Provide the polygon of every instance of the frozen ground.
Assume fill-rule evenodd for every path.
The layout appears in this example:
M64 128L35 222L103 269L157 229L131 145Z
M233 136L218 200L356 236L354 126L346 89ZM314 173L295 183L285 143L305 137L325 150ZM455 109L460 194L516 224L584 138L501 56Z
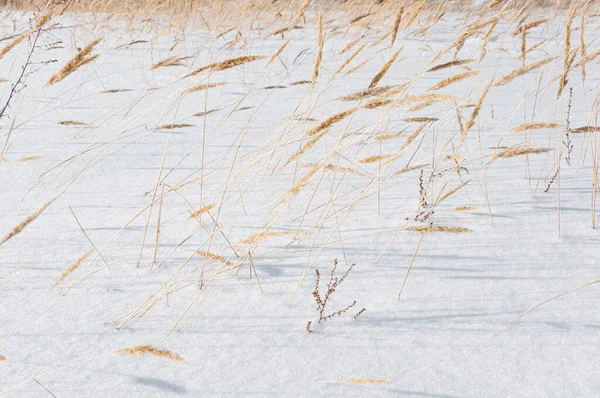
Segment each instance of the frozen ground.
M556 99L564 58L565 14L528 31L527 48L543 43L527 54L526 65L557 55L556 59L501 86L490 87L475 121L462 143L456 108L466 123L488 83L521 67L521 37L512 35L520 20L509 14L500 20L479 61L486 26L466 40L456 58L475 61L429 73L427 68L453 60L454 48L431 64L434 54L455 41L477 17L447 12L435 25L424 16L400 31L392 48L390 36L377 43L393 22L368 27L340 15L324 17L325 41L317 84L291 84L311 79L318 50L316 16L311 10L303 23L284 37L270 34L284 24L256 21L239 32L224 25L210 31L198 21L169 28L167 21L125 21L100 15L64 15L49 22L58 24L41 35L22 88L0 124L0 234L1 238L50 199L55 201L19 233L0 245L0 356L0 390L12 397L191 396L526 396L597 396L600 392L600 315L594 306L599 290L595 284L554 300L509 324L513 318L552 297L598 279L598 231L594 227L593 199L597 133L566 133L565 127L510 131L526 123L568 123L572 129L597 125L599 70L598 58L587 63L584 83L577 53L563 93ZM334 258L339 259L338 274L357 263L332 297L332 311L357 302L347 313L319 324L314 297L315 267L321 271L323 293ZM384 105L373 109L362 107L375 97L346 102L339 98L366 89L378 70L401 46L405 47L377 86L407 85ZM26 39L0 59L0 105L4 105L32 45ZM480 73L438 91L460 98L410 110L421 101L403 101L468 68ZM83 47L100 36L104 38L93 50L99 57L52 86L43 84ZM357 107L355 111L331 127L314 146L286 165L286 161L307 142L306 133L330 116ZM182 356L187 364L151 356L135 357L111 354L120 349L161 343L157 346ZM5 12L1 15L0 37L8 37L27 30L29 14ZM246 55L267 57L224 70L206 70L190 77L183 77L204 65ZM585 20L586 53L597 51L598 18L590 13ZM516 145L552 149L544 153L494 159L494 155ZM421 233L405 229L429 224L470 229L464 233ZM580 15L572 22L571 50L579 46ZM332 77L348 56L365 43L364 49L339 75ZM404 120L417 117L433 117L415 138L409 138L422 123ZM71 264L91 250L79 267L53 286ZM158 61L183 56L178 65L151 69ZM262 231L279 233L246 244L241 241ZM435 213L424 223L413 217L435 205ZM287 192L308 173L313 173L295 196ZM194 93L185 90L204 83L227 83ZM350 379L380 379L388 384L345 383ZM422 173L426 207L420 207L420 169ZM269 59L287 39L289 43L269 66ZM531 13L522 24L553 14ZM340 55L341 48L364 35L352 49ZM208 211L190 220L191 212L212 205ZM249 251L259 279L250 276ZM468 180L468 184L444 200L438 200ZM401 298L398 293L416 252ZM197 251L214 253L213 259L196 255ZM369 163L366 157L391 155ZM365 66L344 75L365 60ZM572 142L570 155L563 141ZM568 113L569 90L574 90ZM85 125L62 125L65 120ZM313 333L304 330L311 320ZM423 166L398 174L403 168Z

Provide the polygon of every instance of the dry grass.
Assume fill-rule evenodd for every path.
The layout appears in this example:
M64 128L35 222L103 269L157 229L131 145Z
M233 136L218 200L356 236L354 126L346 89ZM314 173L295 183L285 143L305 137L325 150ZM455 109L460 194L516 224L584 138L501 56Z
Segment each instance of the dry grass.
M188 221L189 220L193 218L196 218L209 211L213 209L214 207L214 205L213 204L205 206L194 212L188 217Z
M226 82L217 82L213 83L205 83L194 86L189 88L184 91L186 93L191 93L206 90L210 88L218 87L227 84Z
M167 350L158 349L149 345L144 345L140 346L137 346L116 351L116 353L121 355L128 356L138 357L146 355L149 355L161 358L163 358L182 363L188 363L183 358L176 354Z
M9 240L18 234L48 208L56 199L56 198L43 204L39 209L23 220L18 224L10 231L0 240L0 247Z
M65 280L68 276L78 268L85 259L91 255L96 250L92 249L81 256L65 270L61 276L55 283L52 287L55 287Z
M46 86L49 86L57 83L61 81L74 72L85 65L93 61L100 56L97 54L91 54L93 48L103 39L99 38L93 41L83 48L58 72L51 76L49 80L47 81Z
M553 56L526 66L522 67L511 72L503 76L497 80L492 84L495 86L501 86L506 84L518 77L533 70L537 69L553 61L558 58L555 56Z
M435 233L449 233L453 234L466 233L472 232L470 229L461 227L442 226L428 225L423 225L421 226L407 227L406 230L409 231L418 232L422 234Z
M202 72L210 70L215 71L219 71L228 69L259 60L266 58L265 56L243 56L229 59L224 61L210 64L199 68L193 71L184 77L189 77L194 76Z
M560 124L556 123L534 123L530 124L523 124L516 127L511 130L511 131L515 132L519 132L523 131L541 129L550 129L561 128L565 127Z
M372 88L376 86L379 81L383 78L400 53L403 48L404 47L400 47L381 68L378 72L373 78L370 84L369 83L369 88Z

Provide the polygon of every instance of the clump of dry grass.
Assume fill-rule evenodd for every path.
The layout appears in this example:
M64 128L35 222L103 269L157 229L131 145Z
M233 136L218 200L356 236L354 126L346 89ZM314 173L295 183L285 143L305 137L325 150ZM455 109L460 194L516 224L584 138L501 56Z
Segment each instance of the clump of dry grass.
M5 45L0 51L0 59L2 59L8 52L19 44L27 38L31 34L44 26L52 17L52 13L47 13L42 16L38 22L36 23L35 27L18 36L14 39Z
M228 83L224 82L216 82L214 83L205 83L197 85L185 90L184 93L189 93L201 91L211 88L216 87L222 86Z
M220 62L212 63L208 65L204 66L193 71L184 77L189 77L194 76L204 71L208 70L217 71L229 69L240 65L252 62L258 60L266 58L265 56L241 56Z
M504 85L508 83L514 79L528 72L543 66L557 58L556 56L552 56L540 61L524 66L509 73L501 77L493 82L493 86L500 86Z
M1 246L10 239L18 234L28 225L33 221L57 199L55 198L42 205L39 209L29 216L22 221L17 225L9 232L4 236L0 242L0 246Z
M188 220L193 219L191 218L196 218L205 213L211 210L215 206L212 204L210 205L204 206L198 210L194 212L189 216Z
M220 109L213 109L211 110L205 111L196 113L191 116L198 117L203 117L218 111Z
M99 38L93 41L82 49L62 68L56 73L50 77L46 84L48 86L55 84L61 81L68 76L83 66L91 62L100 56L97 54L91 54L93 48L103 39Z
M391 57L381 68L378 72L373 78L370 84L369 83L369 88L372 88L376 86L379 81L383 78L391 66L392 65L403 48L403 46L401 46Z
M411 231L418 232L422 234L433 233L450 233L455 234L472 232L470 229L461 227L442 226L428 225L424 225L420 226L406 227L406 231Z
M410 171L422 169L429 166L430 165L424 164L421 164L417 165L406 167L395 172L390 175L390 177L406 173Z
M312 129L305 134L308 136L314 136L336 123L340 122L348 116L355 112L357 108L353 108L346 110L332 116L328 118L317 126Z
M457 74L449 77L439 82L434 86L427 90L432 91L438 90L454 83L456 83L473 76L479 75L482 72L478 70L473 70L475 71L470 71L462 73Z
M148 345L144 345L140 346L135 346L130 348L122 349L115 352L121 355L139 357L145 355L150 355L161 358L164 358L178 362L187 363L182 357L170 351L162 349L158 349L152 346Z
M428 117L413 117L415 118L410 118L402 119L406 122L417 122L421 123L430 122L434 122L439 120L438 118Z
M67 268L67 269L55 283L53 286L54 287L61 283L62 282L74 271L80 266L82 262L94 252L94 248L81 256L73 263Z
M528 130L543 129L549 129L560 128L564 127L560 124L556 123L534 123L530 124L523 124L516 127L511 130L511 131L515 132L519 132Z

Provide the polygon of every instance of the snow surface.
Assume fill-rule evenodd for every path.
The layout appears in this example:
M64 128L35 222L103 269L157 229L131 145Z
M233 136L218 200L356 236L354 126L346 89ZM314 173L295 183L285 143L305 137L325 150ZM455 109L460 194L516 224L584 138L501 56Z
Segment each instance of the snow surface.
M527 56L527 64L558 54L558 59L487 93L478 119L457 151L466 170L456 174L448 157L460 142L454 101L441 102L412 113L403 105L360 110L332 127L321 141L295 161L282 167L307 139L302 135L331 115L361 104L338 99L366 88L374 75L400 45L405 47L378 86L410 83L409 95L423 93L437 82L463 70L458 67L425 73L432 56L462 33L464 15L447 15L422 36L402 30L393 49L388 39L364 49L346 70L371 57L364 68L330 79L349 53L338 55L340 48L366 32L365 43L376 41L387 29L346 29L335 21L328 23L320 78L315 86L289 84L311 78L317 48L314 24L288 33L291 42L270 67L267 58L228 69L182 78L203 65L245 55L271 56L284 41L266 23L242 33L244 42L228 47L237 33L218 34L189 26L185 33L152 26L81 14L54 18L59 26L42 36L27 83L1 122L0 144L8 143L4 161L0 161L0 237L49 200L58 198L20 233L0 246L0 356L0 392L35 377L6 396L49 396L44 387L58 397L146 396L581 396L599 395L600 314L594 306L599 290L593 285L559 298L510 323L519 314L556 295L598 279L598 231L592 228L593 165L596 134L572 134L571 166L564 161L565 129L510 132L518 124L540 122L566 123L568 88L557 101L558 80L563 64L564 16L530 32L527 46L549 40ZM488 82L520 67L520 37L510 35L516 26L505 20L499 24L482 61L478 61L484 32L468 39L458 56L481 74L440 90L475 105ZM425 233L400 300L396 297L422 235L404 228L421 224L411 219L419 202L419 169L391 176L405 166L423 164L426 181L436 167L431 192L448 191L470 179L470 183L435 207L434 225L470 228L470 234ZM597 61L588 63L585 85L579 68L572 68L567 86L573 88L570 126L594 125L600 70ZM351 262L357 265L332 297L333 310L358 301L348 313L320 324L312 292L318 267L323 292L334 257L342 274ZM83 45L103 36L94 50L100 57L53 86L43 86ZM0 91L3 104L29 50L27 40L0 60ZM406 138L420 125L402 119L420 116L437 117L399 159L389 164L357 162L368 156L399 153ZM186 364L161 358L109 355L118 349L161 342L159 346L185 358ZM361 175L321 169L290 203L279 200L316 162L356 169ZM159 202L154 204L140 266L136 268L152 198L160 174L157 198L164 192L157 260L152 266ZM499 148L525 144L552 152L489 161ZM27 28L30 14L4 14L0 31L3 38ZM63 283L51 288L68 266L95 246L103 252L90 255ZM586 28L587 53L597 50L598 17L589 17ZM145 313L121 326L124 316L157 292L158 301ZM289 232L249 246L239 243L245 238L261 231ZM544 192L556 169L560 152L560 238L558 234L557 182ZM191 56L180 66L148 69L168 56ZM194 255L197 250L216 253L237 266L232 267ZM227 82L207 91L184 93L189 87L206 82ZM263 292L249 273L248 249L251 253ZM385 379L389 384L352 384L345 379ZM190 213L212 203L211 213L189 221ZM401 138L376 141L377 134L401 133ZM194 125L172 130L155 127L174 123ZM82 121L86 126L58 125L65 120ZM474 211L453 211L456 206L476 206ZM201 290L198 283L203 267L207 278ZM219 109L203 118L191 115L213 109ZM466 122L474 108L467 107L462 116ZM452 61L452 50L437 63ZM577 47L579 32L574 31L572 47ZM137 39L146 42L115 48ZM314 333L304 331L309 320ZM101 357L58 370L96 356Z

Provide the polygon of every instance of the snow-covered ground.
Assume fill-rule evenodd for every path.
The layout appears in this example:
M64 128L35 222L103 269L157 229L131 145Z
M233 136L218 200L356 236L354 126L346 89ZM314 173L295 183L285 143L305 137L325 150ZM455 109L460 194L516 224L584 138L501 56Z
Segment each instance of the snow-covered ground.
M593 209L599 134L576 129L597 124L600 75L598 57L588 60L584 82L579 61L598 50L599 19L590 11L584 21L585 54L580 53L580 13L572 20L569 57L574 57L563 92L557 96L564 67L566 12L534 11L526 15L511 11L499 20L481 52L494 12L484 15L447 12L433 24L433 12L418 16L409 27L401 25L395 43L391 46L392 14L382 24L326 12L323 17L324 42L315 85L311 84L319 51L317 15L311 8L295 30L273 36L286 23L257 20L238 28L223 26L209 30L198 21L170 26L168 19L126 21L113 16L87 14L54 16L41 32L23 81L0 123L0 238L9 237L0 246L0 356L0 390L10 396L305 396L597 396L599 392L600 316L595 307L599 288L593 284L560 297L509 323L521 314L548 299L599 279L598 218ZM0 58L0 110L27 59L36 31ZM338 278L356 264L331 296L325 314L356 302L347 312L321 323L313 292L318 268L322 296L335 258ZM30 27L30 13L3 11L0 18L0 49ZM101 37L91 52L96 58L53 85L45 85L81 48ZM137 357L114 352L144 344L175 353L188 363L148 355ZM392 86L351 101L344 97L367 89L385 63L403 47L375 87ZM217 65L186 77L200 67L244 56L264 56L229 68ZM528 29L524 64L518 27L545 17L549 20ZM556 55L546 63L500 85L504 75ZM436 91L429 89L448 77L479 71ZM478 21L481 25L456 52L456 40ZM561 126L514 131L533 123L553 123ZM455 59L470 61L432 71L427 70ZM336 74L347 58L364 45L354 59ZM25 219L53 200L32 222ZM320 124L336 114L339 118L320 130Z

